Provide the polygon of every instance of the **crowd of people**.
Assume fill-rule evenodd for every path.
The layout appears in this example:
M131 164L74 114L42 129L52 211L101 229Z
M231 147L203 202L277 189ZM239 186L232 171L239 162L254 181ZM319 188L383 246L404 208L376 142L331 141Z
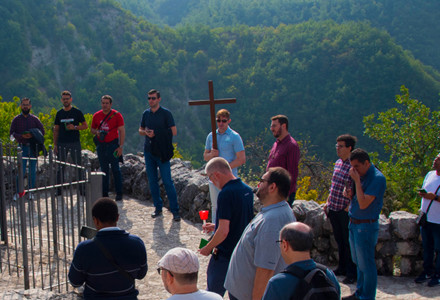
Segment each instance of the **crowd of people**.
M379 215L382 208L386 182L385 176L374 166L366 150L355 148L357 138L346 133L336 138L336 153L339 158L335 163L330 191L324 209L331 223L338 248L339 259L337 268L333 271L313 261L310 255L313 243L312 229L305 224L297 222L291 208L295 199L300 151L297 143L288 130L288 119L284 114L271 117L270 129L276 139L269 154L266 171L260 180L256 194L262 205L261 211L254 216L253 190L238 177L237 168L246 162L245 148L239 133L230 128L231 116L229 111L222 109L216 113L217 130L207 135L203 157L206 163L205 172L209 180L212 222L203 225L203 229L212 235L207 244L198 251L200 255L211 256L207 270L207 291L198 290L197 283L199 264L196 252L182 248L170 249L157 264L165 289L173 295L168 299L221 299L227 291L230 299L291 299L305 293L316 293L327 299L340 299L340 287L336 276L343 275L345 284L356 284L356 292L341 299L375 299L377 284L377 272L374 254L379 232ZM136 299L138 293L135 287L135 279L142 279L148 270L145 246L141 239L117 227L118 208L114 200L109 198L109 164L115 181L116 201L123 200L122 179L119 163L122 159L125 136L124 120L120 112L112 109L112 96L104 95L101 99L101 110L93 115L91 126L101 169L104 173L101 198L96 201L92 210L93 221L98 232L95 238L80 243L76 249L69 273L69 280L73 286L85 285L84 298ZM174 151L172 140L177 131L172 113L161 105L160 91L152 89L148 93L149 108L145 110L140 121L139 134L145 136L144 151L146 171L155 208L151 218L162 217L163 203L159 186L159 169L174 221L181 221L177 196L171 175L170 162ZM415 279L416 284L428 281L428 287L440 284L440 259L435 259L440 249L440 206L438 192L440 188L440 154L434 159L433 170L427 174L420 193L422 200L421 208L427 215L427 225L421 227L423 245L424 271ZM80 131L89 128L80 110L72 106L72 94L65 90L60 97L63 107L56 114L53 139L56 153L61 161L65 161L69 153L74 163L81 163ZM14 118L9 131L20 145L26 158L35 158L38 152L32 150L39 134L44 136L44 129L39 119L30 113L31 100L23 97L20 104L22 113ZM35 187L35 164L30 160L29 188ZM213 147L213 134L217 135L218 145ZM58 176L62 182L63 173L61 169Z

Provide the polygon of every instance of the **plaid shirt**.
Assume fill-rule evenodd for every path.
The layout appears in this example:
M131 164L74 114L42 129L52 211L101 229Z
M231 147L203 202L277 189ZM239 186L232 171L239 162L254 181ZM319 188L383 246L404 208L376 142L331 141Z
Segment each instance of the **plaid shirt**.
M334 171L332 178L332 182L329 195L328 202L328 209L335 211L340 211L345 209L350 203L350 199L343 197L343 191L345 186L351 186L352 180L349 175L349 171L351 167L350 160L343 161L340 159L338 159L335 164Z
M44 136L45 132L43 125L39 119L39 118L32 114L29 114L26 118L23 114L19 114L12 120L10 130L10 135L13 135L17 142L21 144L25 144L29 143L29 139L22 138L22 134L30 129L34 128L38 128Z

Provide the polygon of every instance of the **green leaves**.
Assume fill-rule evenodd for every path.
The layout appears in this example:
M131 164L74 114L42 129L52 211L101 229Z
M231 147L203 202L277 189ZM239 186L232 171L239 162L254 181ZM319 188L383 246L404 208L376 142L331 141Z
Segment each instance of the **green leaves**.
M411 99L407 88L402 85L400 95L396 96L397 107L379 113L377 119L374 114L364 117L365 134L383 144L385 151L390 154L388 161L381 161L377 164L387 178L389 202L385 204L389 210L402 209L415 212L418 206L415 189L420 186L424 176L431 169L432 161L440 151L440 111L433 111L416 99Z

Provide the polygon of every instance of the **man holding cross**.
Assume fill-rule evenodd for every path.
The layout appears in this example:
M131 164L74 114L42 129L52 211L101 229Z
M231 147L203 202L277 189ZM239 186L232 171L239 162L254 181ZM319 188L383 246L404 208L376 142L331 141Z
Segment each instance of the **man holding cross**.
M216 117L217 125L218 129L216 131L218 148L213 147L212 132L208 134L206 141L204 155L204 160L208 161L215 157L223 157L228 161L234 176L238 177L237 167L238 167L244 164L246 160L243 142L239 134L228 126L231 122L229 110L222 109L217 112ZM209 189L211 201L212 213L212 220L215 225L215 220L217 205L217 200L219 189L209 180Z

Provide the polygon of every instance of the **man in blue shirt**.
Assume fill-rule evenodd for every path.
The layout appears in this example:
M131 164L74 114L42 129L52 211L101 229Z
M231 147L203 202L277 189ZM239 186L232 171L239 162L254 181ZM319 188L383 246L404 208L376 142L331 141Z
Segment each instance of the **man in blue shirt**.
M305 271L314 270L317 266L313 259L311 259L310 252L313 245L313 233L310 227L303 223L297 222L293 222L284 226L280 233L280 239L278 242L280 243L281 255L288 266L288 268L295 266ZM300 279L292 274L283 272L272 277L269 281L264 295L262 299L265 300L289 300L297 292L298 284ZM326 269L326 275L331 281L338 292L340 298L340 286L335 276L331 270Z
M81 242L76 248L68 276L70 282L75 288L85 284L84 293L84 299L137 299L138 291L135 287L135 279L140 279L144 278L148 270L146 249L144 243L138 236L132 235L116 226L119 216L117 203L109 198L99 198L92 207L92 215L95 226L98 231L95 238Z
M229 163L223 158L217 157L210 160L206 167L206 173L211 181L221 190L218 196L218 206L215 224L211 223L207 223L202 227L208 232L216 231L207 245L199 251L201 254L207 256L213 252L207 270L207 280L208 290L223 296L225 292L224 281L232 253L244 230L253 217L253 194L252 189L241 181L241 179L235 177L232 172Z
M173 214L173 220L177 222L181 220L179 213L179 208L177 200L177 195L174 184L171 177L170 160L173 156L174 148L172 144L172 139L177 133L177 131L172 114L169 110L160 106L161 97L159 91L153 89L148 92L148 100L150 108L144 111L139 130L140 136L145 136L144 153L147 175L152 197L154 202L155 210L151 217L155 218L162 215L163 202L160 193L158 172L157 169L159 168L161 176L169 202L170 210Z
M209 161L215 157L221 157L227 160L232 170L233 176L238 177L237 167L238 167L244 164L246 160L244 146L240 135L229 127L231 120L229 111L225 109L220 109L216 115L218 128L216 132L217 138L218 149L214 149L212 143L212 132L208 134L206 141L204 155L204 160ZM217 197L218 197L219 190L210 180L209 184L209 188L211 203L212 223L216 222Z
M375 299L377 284L377 270L375 260L375 247L377 243L379 229L378 218L383 205L383 197L386 187L386 180L384 176L370 161L369 155L365 150L359 149L355 149L350 155L351 168L349 174L354 182L354 190L345 188L344 196L352 199L349 210L350 223L349 224L349 239L351 252L353 261L357 266L357 290L353 295L342 298L351 300L362 299Z

